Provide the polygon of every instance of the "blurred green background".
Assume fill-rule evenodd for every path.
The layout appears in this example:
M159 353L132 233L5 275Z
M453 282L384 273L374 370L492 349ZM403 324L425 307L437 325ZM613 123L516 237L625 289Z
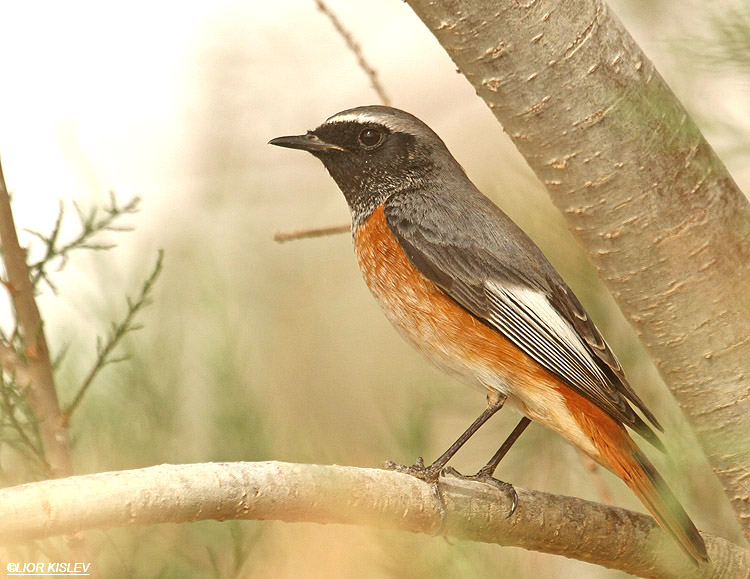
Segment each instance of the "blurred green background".
M14 7L3 16L7 89L0 99L0 149L19 228L51 229L59 198L86 206L106 203L107 190L144 196L142 212L126 220L136 231L106 236L120 245L108 253L77 253L54 279L59 291L39 296L53 350L67 350L57 375L62 403L69 401L94 359L96 338L125 313L125 295L136 295L162 247L166 250L165 267L149 307L140 318L145 328L127 338L118 352L130 360L104 369L74 417L70 430L76 473L136 468L163 463L270 460L377 467L387 459L410 464L419 456L434 460L483 409L484 397L431 368L393 332L362 282L347 235L279 244L272 240L277 231L346 223L349 210L337 189L315 158L266 146L269 138L309 130L340 109L378 101L353 56L313 2L138 2L127 4L80 2L52 7L43 24L32 7ZM650 456L700 528L737 540L739 536L723 495L663 383L538 183L493 118L426 29L402 2L330 1L329 5L358 40L396 106L414 113L436 129L475 182L532 236L582 299L625 366L631 382L665 427L668 456ZM624 575L566 559L514 549L365 528L270 522L205 523L87 532L95 567L103 577L484 577L618 577ZM750 188L750 170L745 164L750 140L750 2L725 2L616 0L610 4L694 116L745 191ZM533 424L501 465L498 476L519 486L603 501L603 491L619 506L643 510L624 484L599 468L593 475L583 457L556 436ZM469 473L485 463L519 418L507 409L477 434L451 464ZM65 542L55 539L0 552L2 561L69 560ZM24 480L24 468L3 447L0 458L16 480Z

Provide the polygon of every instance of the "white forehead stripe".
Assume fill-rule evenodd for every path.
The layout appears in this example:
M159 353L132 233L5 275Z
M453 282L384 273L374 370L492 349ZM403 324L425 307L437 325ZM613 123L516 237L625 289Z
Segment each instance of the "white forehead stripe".
M382 125L395 132L413 132L414 128L413 123L410 124L394 115L390 115L381 113L374 113L366 111L349 111L337 114L327 119L324 124L328 124L349 122L353 122L365 124L369 123Z

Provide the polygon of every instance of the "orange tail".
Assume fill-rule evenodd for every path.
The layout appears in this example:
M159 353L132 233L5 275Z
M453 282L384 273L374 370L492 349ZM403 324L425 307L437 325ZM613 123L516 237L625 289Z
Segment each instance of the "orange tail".
M619 424L593 404L584 399L576 400L572 405L568 399L568 406L581 426L594 443L600 454L602 463L622 479L652 514L663 529L671 534L685 553L695 562L708 562L708 557L704 542L693 523L663 479L630 437L624 427Z

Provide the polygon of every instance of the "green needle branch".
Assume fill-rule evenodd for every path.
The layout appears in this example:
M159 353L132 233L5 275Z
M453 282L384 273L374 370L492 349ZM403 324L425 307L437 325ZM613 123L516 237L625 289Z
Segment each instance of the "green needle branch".
M59 237L64 215L64 207L61 203L56 221L51 234L47 235L33 230L26 231L36 237L44 244L44 255L37 261L29 265L29 274L33 289L38 290L39 282L43 280L54 292L55 288L49 277L49 268L57 261L56 270L63 268L70 253L77 249L105 250L113 248L115 244L97 242L92 239L103 231L131 231L131 227L115 224L121 217L138 213L141 198L136 196L123 204L119 204L114 193L110 192L110 205L102 209L95 207L86 212L74 203L74 207L78 216L80 227L80 231L75 238L58 246Z
M5 441L11 444L20 446L28 450L35 458L45 472L49 472L52 468L44 454L38 428L33 428L33 433L36 440L32 440L29 431L29 426L36 425L36 418L28 405L24 396L18 392L16 384L12 381L8 382L0 371L0 408L3 419L0 425L4 432ZM5 433L11 430L15 435L16 439L11 442Z
M93 366L87 375L71 403L66 407L62 414L66 424L75 411L98 374L106 366L123 360L126 358L114 358L111 354L125 335L141 328L140 324L135 324L135 318L142 309L151 303L150 294L163 268L164 251L160 250L153 270L142 286L140 294L136 299L126 298L128 311L124 319L119 323L112 323L111 332L104 343L98 337L97 342L97 357Z

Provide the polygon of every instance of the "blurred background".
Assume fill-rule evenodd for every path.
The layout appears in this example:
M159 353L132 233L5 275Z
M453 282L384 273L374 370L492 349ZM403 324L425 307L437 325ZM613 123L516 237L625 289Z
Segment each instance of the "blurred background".
M313 0L134 1L6 2L0 14L0 153L23 244L41 252L28 230L50 232L62 202L67 209L61 237L76 235L74 202L83 208L107 205L110 190L123 202L140 194L142 211L123 220L134 230L104 236L118 247L106 252L76 251L39 299L53 353L65 353L56 372L61 403L68 403L96 358L96 340L127 313L126 296L135 296L154 265L159 247L166 249L165 265L139 331L127 336L117 353L130 359L104 369L71 420L74 467L78 474L170 463L270 460L377 467L387 459L410 464L419 456L434 460L482 410L485 398L428 366L389 326L360 278L348 234L277 244L275 232L347 223L349 209L317 159L266 145L271 137L304 132L341 109L379 101L351 51ZM499 125L426 28L402 1L328 0L328 5L354 37L396 106L416 114L440 134L476 184L532 236L578 294L621 359L634 386L666 427L667 456L651 456L699 527L735 540L739 537L721 492L664 385L538 183ZM365 528L270 522L201 523L87 533L102 577L392 577L618 577L624 575L567 559L514 549ZM614 0L609 3L692 114L745 192L750 190L750 3L744 0L707 3L696 0ZM600 469L592 473L583 459L558 437L533 424L501 465L499 477L521 486L643 509L624 484ZM519 418L508 409L477 434L452 464L470 473L485 463ZM67 560L63 541L44 541L0 553L7 560ZM21 482L31 476L2 448L7 482Z

